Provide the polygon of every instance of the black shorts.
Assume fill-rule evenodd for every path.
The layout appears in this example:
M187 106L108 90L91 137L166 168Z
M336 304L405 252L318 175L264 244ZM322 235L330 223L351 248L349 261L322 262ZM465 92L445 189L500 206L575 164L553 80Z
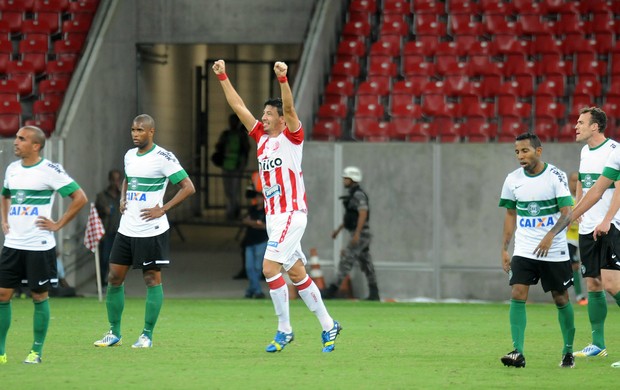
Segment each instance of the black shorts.
M612 223L608 234L603 236L599 236L595 242L592 234L579 234L579 243L580 255L582 264L581 269L582 276L587 277L599 277L601 274L601 269L620 270L620 262L616 257L614 248L620 249L620 233Z
M159 235L151 237L129 237L117 232L110 254L110 263L129 266L133 266L134 269L153 270L159 270L170 265L169 254L169 230Z
M30 251L4 247L0 255L0 287L14 289L19 287L23 284L28 286L32 291L39 292L49 291L49 285L57 286L58 282L56 252L56 247L46 251Z
M568 289L573 283L573 273L570 260L558 262L541 261L518 256L513 256L511 260L510 283L511 286L515 284L532 285L537 285L539 278L544 292L555 291L561 292Z
M579 263L580 261L579 256L578 258L577 253L578 247L570 243L568 245L570 261L573 263Z

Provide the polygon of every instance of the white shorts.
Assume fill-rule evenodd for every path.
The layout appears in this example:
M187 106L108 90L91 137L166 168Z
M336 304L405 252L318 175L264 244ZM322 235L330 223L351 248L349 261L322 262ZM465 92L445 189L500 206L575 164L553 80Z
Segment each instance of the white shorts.
M277 262L283 265L284 269L287 271L292 268L296 261L301 259L304 265L306 264L306 259L301 247L301 239L305 231L307 223L307 213L299 211L293 211L287 213L271 215L266 215L266 228L269 239L265 255L265 259Z

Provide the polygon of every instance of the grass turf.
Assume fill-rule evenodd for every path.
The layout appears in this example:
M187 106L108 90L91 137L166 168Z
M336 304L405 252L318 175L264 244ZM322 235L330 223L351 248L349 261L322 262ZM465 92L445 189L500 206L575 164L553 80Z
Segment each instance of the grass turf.
M0 366L1 388L98 389L120 387L134 389L261 389L285 388L348 389L424 389L456 387L463 389L527 388L548 389L608 386L619 373L609 365L620 358L620 341L613 330L619 325L620 310L610 303L607 321L607 346L610 356L605 358L577 359L575 369L559 369L562 342L555 307L550 304L528 304L525 349L527 367L523 369L503 367L498 358L512 349L507 304L419 304L334 301L327 301L329 312L344 328L332 354L321 353L320 324L300 300L291 301L291 316L296 339L280 353L268 354L263 350L275 333L277 323L270 300L234 300L166 299L154 335L154 349L136 350L131 348L143 328L144 299L127 299L123 321L123 346L113 348L96 348L91 344L107 330L106 305L88 297L51 300L52 317L43 355L43 364L37 366L22 364L32 343L32 303L28 300L13 300L13 320L7 342L8 363ZM590 327L585 307L575 306L576 335L575 350L590 343Z

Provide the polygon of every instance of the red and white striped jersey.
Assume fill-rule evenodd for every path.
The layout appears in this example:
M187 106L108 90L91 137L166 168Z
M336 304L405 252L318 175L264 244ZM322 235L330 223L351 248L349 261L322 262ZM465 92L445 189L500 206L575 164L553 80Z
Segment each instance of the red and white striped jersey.
M303 152L304 132L301 123L298 131L292 132L286 127L282 133L276 137L271 137L266 133L262 122L257 121L249 134L257 142L257 155L260 177L263 187L266 214L279 214L298 210L303 211L307 210L305 189L301 165Z

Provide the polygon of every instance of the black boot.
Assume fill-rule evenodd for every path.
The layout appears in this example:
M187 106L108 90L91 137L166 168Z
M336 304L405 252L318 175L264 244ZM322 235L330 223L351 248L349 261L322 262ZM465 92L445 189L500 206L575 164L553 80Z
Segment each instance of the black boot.
M373 285L369 286L369 296L364 300L373 301L380 301L380 298L377 285Z
M328 286L328 288L322 291L322 298L325 299L332 299L336 298L337 293L339 289L338 285L334 284L332 284Z

